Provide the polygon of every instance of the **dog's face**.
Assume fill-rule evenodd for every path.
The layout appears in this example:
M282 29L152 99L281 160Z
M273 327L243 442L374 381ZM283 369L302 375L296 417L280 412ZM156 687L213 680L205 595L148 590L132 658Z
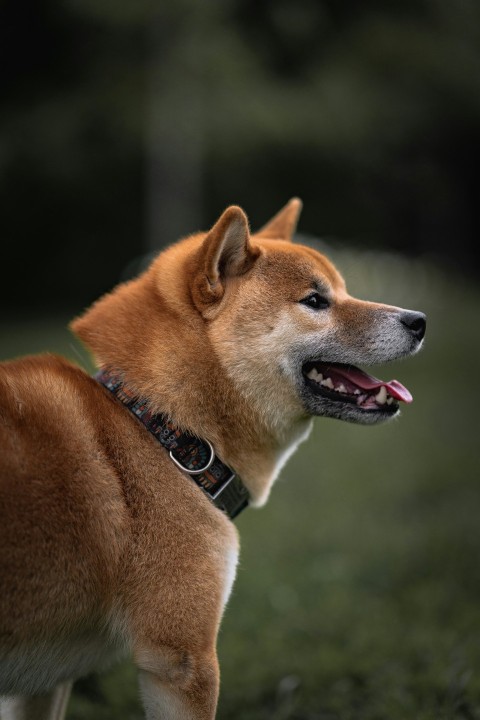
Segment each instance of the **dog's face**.
M395 381L385 383L360 371L356 366L381 363L412 354L420 348L425 330L424 314L351 298L333 264L317 251L291 242L301 204L294 199L258 233L250 237L246 216L239 207L228 208L208 233L188 237L160 254L146 273L101 299L85 315L74 322L72 327L93 350L100 365L118 368L155 406L188 423L195 413L203 418L198 427L205 428L205 418L214 416L222 402L227 409L221 417L222 424L237 406L242 409L242 423L261 427L280 444L308 416L320 415L361 423L377 423L397 415L400 401L411 401L408 391Z
M409 392L397 381L383 382L365 373L355 366L382 363L415 353L420 349L425 331L425 316L421 313L355 299L347 293L344 281L330 261L313 249L275 238L278 230L267 228L250 238L246 234L246 225L237 217L227 230L226 254L216 256L217 270L210 274L211 289L221 285L220 297L209 303L203 303L203 312L209 320L210 338L221 363L238 388L273 418L303 414L330 417L366 424L379 423L399 413L399 401L412 401Z

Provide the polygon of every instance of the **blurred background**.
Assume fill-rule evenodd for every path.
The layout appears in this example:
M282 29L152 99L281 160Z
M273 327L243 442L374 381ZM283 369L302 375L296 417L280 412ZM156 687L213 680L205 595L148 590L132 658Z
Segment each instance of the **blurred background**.
M478 375L480 295L475 252L479 234L480 96L480 3L476 0L235 0L132 2L104 0L4 0L0 5L0 180L2 271L0 287L0 358L44 350L61 352L91 371L90 358L64 327L70 318L119 281L135 274L152 254L184 234L209 227L230 202L242 205L257 229L294 194L305 200L299 239L327 250L344 274L352 294L428 312L429 325L425 350L416 358L377 371L383 378L398 376L416 398L398 421L375 429L317 420L314 434L288 465L266 508L238 518L243 544L241 568L220 636L222 683L219 718L238 720L381 720L480 719L480 464L478 460ZM69 710L69 720L141 719L133 666L126 662L103 675L79 680Z

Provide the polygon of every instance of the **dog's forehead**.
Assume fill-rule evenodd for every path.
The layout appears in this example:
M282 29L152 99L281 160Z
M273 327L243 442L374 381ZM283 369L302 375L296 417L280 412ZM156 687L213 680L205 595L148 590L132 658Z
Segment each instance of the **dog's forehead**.
M261 240L258 244L262 247L264 262L270 273L297 283L310 285L314 281L320 281L330 286L334 291L344 289L345 285L344 280L333 264L328 258L312 248L287 242Z

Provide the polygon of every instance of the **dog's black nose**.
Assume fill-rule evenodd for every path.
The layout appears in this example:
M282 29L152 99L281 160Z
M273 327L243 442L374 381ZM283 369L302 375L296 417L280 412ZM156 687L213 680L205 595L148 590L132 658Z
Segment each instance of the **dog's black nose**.
M424 313L411 311L405 311L400 318L401 322L418 341L422 340L425 334L426 328L426 317Z

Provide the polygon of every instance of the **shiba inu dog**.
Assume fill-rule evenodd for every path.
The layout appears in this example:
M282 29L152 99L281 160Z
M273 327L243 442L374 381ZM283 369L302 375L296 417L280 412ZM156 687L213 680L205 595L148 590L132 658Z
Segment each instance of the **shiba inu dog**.
M415 353L422 345L426 324L423 313L351 298L334 264L315 250L291 242L302 203L294 198L260 231L251 236L246 216L239 207L229 207L208 233L196 234L163 251L143 275L118 287L72 323L72 328L92 351L100 372L94 379L64 359L52 356L29 357L0 365L0 687L2 720L58 720L63 717L72 680L129 653L137 665L146 717L150 720L211 720L215 715L219 683L215 638L234 581L239 542L232 519L245 505L262 506L284 462L308 434L314 415L374 425L398 414L400 401L410 402L410 393L397 381L383 382L355 366L383 362Z

